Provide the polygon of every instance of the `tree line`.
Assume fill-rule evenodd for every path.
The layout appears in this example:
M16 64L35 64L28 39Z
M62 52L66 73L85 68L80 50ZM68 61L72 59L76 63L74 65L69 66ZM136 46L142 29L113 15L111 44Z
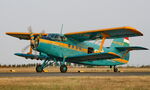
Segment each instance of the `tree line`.
M5 64L1 65L3 64L0 64L0 67L4 68L2 67L9 67L7 68L12 67L36 67L36 66L40 64L38 63L32 63L34 64L28 63L30 64L8 64L10 65ZM86 66L78 64L67 63L66 62L67 66L80 67L87 67L87 68L100 67L98 66L89 66L91 65ZM150 68L150 65L146 65L136 66L126 65L128 66L117 66L120 67L135 68L138 67L141 68ZM50 66L60 66L60 63L54 63ZM104 67L105 67L105 66L104 65Z

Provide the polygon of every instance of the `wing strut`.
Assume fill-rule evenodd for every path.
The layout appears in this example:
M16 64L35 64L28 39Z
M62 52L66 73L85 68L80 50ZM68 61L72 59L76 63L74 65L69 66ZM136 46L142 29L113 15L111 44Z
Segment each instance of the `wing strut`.
M30 45L30 51L26 54L32 54L32 49Z
M107 37L110 37L110 35L103 33L101 33L103 37L102 38L102 42L101 40L99 51L97 52L102 52L103 46L105 41Z
M128 51L132 51L130 49L126 51L121 58L123 58L130 52Z

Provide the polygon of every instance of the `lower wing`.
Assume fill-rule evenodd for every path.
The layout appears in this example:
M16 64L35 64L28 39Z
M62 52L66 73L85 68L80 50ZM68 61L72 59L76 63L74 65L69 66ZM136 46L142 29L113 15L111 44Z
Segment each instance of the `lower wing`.
M74 56L68 57L67 56L66 61L71 62L76 62L89 61L101 60L108 59L120 58L120 56L112 52L107 52L109 53L96 53L86 54Z
M44 60L48 59L49 57L45 55L39 55L27 54L19 53L15 53L15 55L26 58L27 59L31 59Z

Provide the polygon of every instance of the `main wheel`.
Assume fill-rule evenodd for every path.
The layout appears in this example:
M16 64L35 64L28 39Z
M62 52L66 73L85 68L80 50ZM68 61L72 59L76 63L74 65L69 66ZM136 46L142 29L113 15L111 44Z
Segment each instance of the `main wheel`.
M42 65L37 65L36 68L36 72L43 72L43 70Z
M60 67L60 71L63 73L67 72L67 66L65 65L61 65Z

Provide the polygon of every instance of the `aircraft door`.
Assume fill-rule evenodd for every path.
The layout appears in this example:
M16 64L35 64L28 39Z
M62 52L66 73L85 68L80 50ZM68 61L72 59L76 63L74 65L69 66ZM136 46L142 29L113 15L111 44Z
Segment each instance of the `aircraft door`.
M88 54L93 53L94 53L94 48L92 47L88 47Z

